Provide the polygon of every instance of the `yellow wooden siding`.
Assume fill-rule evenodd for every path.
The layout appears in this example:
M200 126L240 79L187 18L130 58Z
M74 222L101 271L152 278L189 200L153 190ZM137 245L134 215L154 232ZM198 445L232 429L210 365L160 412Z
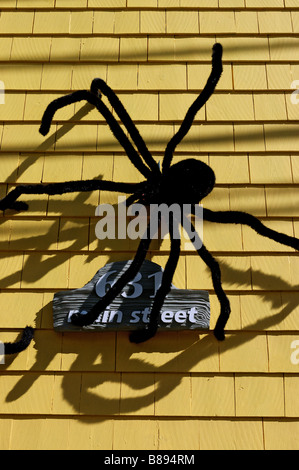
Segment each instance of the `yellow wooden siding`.
M117 203L117 193L72 193L61 196L21 196L30 205L27 212L6 211L0 218L0 341L14 341L27 323L36 328L34 341L26 351L0 365L0 449L167 449L299 449L298 367L296 349L299 338L298 308L299 258L294 250L261 237L245 226L204 223L204 243L220 263L224 287L232 306L225 343L218 343L211 332L161 332L143 345L130 344L127 333L77 333L61 334L53 331L51 302L56 291L81 287L107 262L133 258L138 243L132 240L98 240L95 236L95 209L99 203ZM223 43L223 74L215 93L197 115L191 130L178 147L173 162L190 157L204 160L216 173L216 188L204 201L204 206L214 210L243 210L257 216L269 227L299 238L299 145L298 128L299 106L291 101L292 83L299 78L298 53L299 1L293 0L72 0L1 0L0 25L0 79L5 85L5 105L0 104L1 197L18 184L101 178L131 182L143 180L102 118L91 106L80 102L58 111L46 138L37 132L43 112L51 100L78 89L88 89L93 78L102 77L116 91L158 162L162 160L166 144L179 127L185 113L206 82L211 66L211 49L215 41ZM208 269L194 251L184 247L174 279L176 287L209 290L211 303L211 331L220 311ZM147 258L165 267L169 252L169 240L153 244Z

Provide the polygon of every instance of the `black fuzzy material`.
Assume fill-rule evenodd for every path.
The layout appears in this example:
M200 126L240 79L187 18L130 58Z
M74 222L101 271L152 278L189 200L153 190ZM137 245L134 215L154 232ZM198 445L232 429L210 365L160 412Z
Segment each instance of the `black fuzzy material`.
M49 131L55 112L62 107L84 100L93 105L105 119L111 131L123 148L131 162L146 179L136 184L98 180L76 181L48 184L19 185L0 201L0 210L12 209L19 210L26 210L28 206L23 202L16 200L23 194L46 194L50 195L98 190L114 191L128 194L127 205L137 201L147 206L151 204L190 204L192 214L196 205L214 189L215 177L213 170L203 162L193 159L185 159L171 166L174 151L190 129L197 113L204 105L213 93L222 73L222 45L217 43L213 46L212 57L212 70L204 88L188 110L182 124L166 146L161 169L151 154L134 123L114 91L100 78L96 78L92 81L90 90L81 90L59 98L50 103L44 113L39 132L45 136ZM175 220L174 215L169 226L171 242L170 254L163 275L161 285L156 294L146 329L133 332L130 337L130 341L138 343L147 340L156 333L159 313L171 285L180 254L180 240L173 236L173 231L183 220ZM127 270L87 314L74 314L71 319L73 324L82 326L92 324L101 312L107 307L122 290L124 286L136 276L147 254L151 242L149 226L146 235L142 238L133 261ZM229 211L223 212L214 212L208 209L203 209L203 219L217 223L246 224L261 235L272 239L282 244L299 249L299 240L295 238L275 231L266 227L255 217L244 212ZM213 286L220 305L220 312L214 332L218 340L224 340L224 330L230 314L230 303L222 287L220 266L204 245L197 249L198 254L211 271ZM29 344L33 336L32 328L26 327L22 337L17 343L5 345L5 353L9 354L21 351ZM106 96L111 106L127 131L128 136L110 111L101 99L102 94Z

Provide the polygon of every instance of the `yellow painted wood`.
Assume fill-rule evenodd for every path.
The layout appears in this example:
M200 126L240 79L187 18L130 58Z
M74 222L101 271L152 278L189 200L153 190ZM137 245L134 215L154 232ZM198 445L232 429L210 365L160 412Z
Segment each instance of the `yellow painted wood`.
M298 448L298 422L290 420L270 420L265 422L264 426L265 432L265 450L278 450L282 449L287 450L293 450Z
M22 379L22 374L10 375L3 375L1 378L1 398L0 409L2 414L46 414L50 412L51 408L51 399L54 381L54 377L50 375L38 375L31 373L27 375L28 385L30 384L29 390L20 396L18 389L19 384ZM7 400L8 396L10 396L11 400Z
M185 65L179 64L168 65L164 65L163 68L159 65L152 64L151 66L143 64L140 64L139 69L139 73L138 88L142 90L165 90L181 88L186 88L186 69Z
M205 420L200 422L200 449L203 450L252 450L263 450L264 446L263 437L263 429L261 420L234 420L225 419L221 420Z
M297 417L298 415L298 401L296 398L296 388L298 384L298 374L293 374L295 375L285 375L284 377L285 395L285 416L288 417Z
M235 33L236 29L235 19L234 12L219 12L213 11L211 12L200 12L200 30L201 34L209 33L212 31L217 34L218 33Z
M296 38L291 36L287 37L281 37L283 38L273 37L269 38L269 44L271 56L271 60L292 61L296 55L295 50Z
M1 68L1 81L3 81L5 86L5 90L39 90L41 85L41 81L42 71L43 68L41 64L14 64L4 63Z
M267 38L263 37L256 37L252 36L248 37L235 37L233 36L221 37L221 43L223 46L224 51L223 56L223 60L238 61L261 61L264 65L264 62L270 59L269 47ZM219 14L223 14L220 11Z
M38 284L42 289L50 288L63 289L68 287L69 257L65 254L53 254L49 255L45 254L33 253L31 254L25 254L24 257L23 275L21 284L23 288L36 288Z
M113 440L114 444L114 448L118 450L122 450L131 448L137 450L154 450L158 449L158 436L157 423L152 420L146 420L142 421L142 432L136 432L137 428L141 425L139 419L131 420L122 420L124 419L118 421L114 427Z
M47 8L55 6L53 0L45 0L45 2L41 2L40 0L17 0L17 7L20 8L33 8L31 7L40 8ZM58 0L60 1L62 0Z
M82 34L80 35L91 34L93 31L93 12L92 10L90 11L83 11L85 12L79 11L71 11L70 26L70 33L73 34Z
M261 184L265 183L276 184L282 183L287 184L292 184L292 174L291 161L289 155L269 155L264 156L260 155L250 155L249 160L250 176L252 184Z
M80 403L80 412L89 415L119 415L120 399L120 373L107 373L104 377L91 373L83 373L82 377Z
M197 94L162 94L162 92L159 96L159 117L161 121L166 120L177 120L182 121L187 111L189 106L194 102L197 97ZM196 119L203 121L205 120L205 109L204 107L196 114Z
M140 11L140 32L150 34L158 33L162 34L166 32L166 21L169 21L165 17L165 12L161 11Z
M249 90L260 89L262 90L267 89L267 83L266 68L264 64L262 65L253 64L247 65L243 65L233 64L233 68L234 88L240 90Z
M9 419L1 419L0 422L0 427L1 431L0 436L0 448L3 449L9 449L10 441L12 426L12 420L8 418Z
M234 124L234 133L235 147L235 151L240 152L252 151L253 152L261 152L265 151L264 126L261 124L249 124Z
M263 9L268 7L281 8L284 6L283 1L284 0L260 0L262 1L254 0L246 0L246 7L251 8L261 8Z
M275 64L268 63L266 66L268 85L269 89L286 89L290 88L290 85L292 81L291 70L290 64Z
M246 330L256 330L260 331L269 330L279 330L287 329L287 326L285 322L285 313L286 315L290 313L287 305L284 312L283 305L281 298L281 294L278 292L272 292L260 293L254 292L254 294L244 294L240 295L241 317L242 328Z
M37 418L21 420L15 420L13 424L13 428L11 440L11 449L18 450L34 449L38 450L63 450L67 448L68 442L68 432L69 424L68 420L54 418L40 417L42 418Z
M159 450L166 450L170 448L179 448L183 450L189 450L193 449L198 450L200 443L200 428L198 420L190 420L182 421L178 419L172 419L170 420L161 420L157 422L158 428L157 432L159 437L158 446ZM188 460L186 458L186 464L188 464Z
M44 112L49 103L54 100L62 96L62 93L27 93L25 98L25 102L24 121L36 121L40 122L42 118ZM74 113L74 105L69 106L64 108L59 109L55 114L55 120L68 120L73 117ZM21 99L21 94L11 95L18 97L19 102ZM50 134L50 132L47 137L43 137L45 141ZM35 128L38 132L38 123ZM20 109L20 104L18 106ZM9 98L9 95L6 96ZM52 131L53 133L54 127Z
M250 372L257 373L259 372L264 373L268 372L268 363L267 340L266 336L264 334L260 334L245 332L235 334L227 334L226 340L219 345L220 351L220 372Z
M20 288L22 268L23 266L23 254L21 253L18 254L16 253L9 254L4 252L0 256L1 261L0 274L0 284L1 288Z
M139 62L147 60L148 48L148 42L147 38L141 37L120 37L120 60L125 62L135 60Z
M87 89L89 88L93 79L97 77L101 78L105 80L107 79L106 74L107 76L107 66L100 64L88 64L84 65L76 63L73 67L72 74L72 90ZM69 90L69 87L66 89Z
M233 121L254 120L254 114L252 96L247 94L229 95L231 94L217 94L207 102L206 106L207 116L208 121L218 120Z
M286 187L278 186L274 188L269 187L265 189L266 194L267 208L267 212L268 216L297 216L296 208L298 196L298 189L295 187Z
M120 415L149 415L153 416L155 413L156 399L155 401L155 390L154 374L123 373L121 377L120 407ZM159 394L159 389L156 393Z
M273 333L268 335L269 355L269 372L275 372L298 373L298 364L296 364L296 350L298 347L295 342L298 340L298 334L288 334L290 333L279 334Z
M81 374L75 373L70 373L65 376L58 374L55 375L54 380L53 392L52 413L56 415L63 414L67 415L72 414L79 411L80 407L81 381Z
M49 61L51 42L51 38L47 37L45 38L25 37L27 38L19 37L15 37L12 42L11 57L10 55L11 60L28 61Z
M60 369L67 377L67 373L70 369L75 372L81 372L85 371L92 372L103 372L103 379L105 379L105 375L107 371L113 372L115 369L115 332L107 332L104 334L95 332L92 336L87 333L79 333L74 332L63 335L62 340Z
M0 22L1 34L14 34L17 30L19 34L31 34L33 27L33 21L34 15L33 11L23 12L19 12L5 11L1 13Z
M172 34L182 34L186 33L191 34L189 33L199 34L199 19L198 15L194 12L190 11L181 12L175 11L168 11L166 14L166 25L167 33Z
M266 216L266 211L265 192L263 187L256 187L252 186L250 187L244 187L240 188L236 187L230 187L230 209L232 210L249 212L253 215L258 216Z
M248 159L247 155L210 155L209 163L216 175L216 180L217 184L227 184L242 183L244 184L249 182L249 176Z
M284 398L283 375L258 376L244 376L236 375L235 383L236 391L236 416L255 416L257 417L262 416L284 416Z
M125 94L118 94L120 99L123 104L134 122L139 121L157 121L158 119L159 108L158 103L158 93L148 94L143 94L135 93L136 94L128 93Z
M138 11L118 11L116 12L115 13L115 21L114 30L115 34L135 34L139 32L140 25L139 23L140 19Z
M207 416L211 417L216 416L235 416L234 383L234 379L232 375L222 376L214 375L206 375L200 376L192 374L191 379L192 392L191 397L191 416Z
M196 90L198 92L204 87L210 72L210 67L206 64L193 64L191 63L187 65L188 79L188 89ZM223 72L220 80L217 85L217 90L230 90L233 88L232 81L232 68L230 64L223 64Z
M3 292L0 301L3 311L1 326L3 328L23 328L26 322L29 324L39 327L41 320L41 313L43 298L43 293L13 292ZM7 309L8 305L10 306L8 312ZM10 313L13 312L13 315Z
M113 434L115 421L110 419L99 419L81 418L77 420L75 419L69 419L69 439L68 446L70 450L82 449L91 450L89 449L100 450L112 450Z
M242 251L243 249L241 227L234 225L227 225L225 224L219 225L215 223L204 222L203 230L204 242L205 246L212 251Z
M235 13L236 31L238 34L244 34L253 33L257 34L259 32L258 19L257 13L254 11L245 12L243 11L236 11ZM231 6L231 1L226 2ZM242 0L241 1L240 3L242 3ZM235 6L237 5L232 5Z
M276 94L259 95L255 94L253 95L254 103L255 119L259 121L278 120L286 120L286 109L285 98L283 94L280 95Z
M93 37L89 37L81 39L80 61L92 61L96 60L107 61L117 61L119 52L119 42L118 38L99 38L95 43Z
M133 64L123 64L117 65L113 64L109 64L107 72L107 81L110 87L116 91L119 89L122 90L137 90L137 65ZM119 81L119 78L120 74L123 80Z
M43 67L40 88L43 90L69 90L71 85L72 73L72 69L70 66L67 70L64 65L60 64L44 64Z
M52 37L51 42L51 48L50 61L61 61L63 62L68 61L78 61L79 59L81 44L81 38L77 37Z
M155 416L190 416L190 408L191 402L190 398L191 390L191 381L189 376L184 377L177 374L170 374L164 375L160 373L159 376L159 382L155 387ZM167 384L168 393L165 394L166 382ZM159 385L164 382L164 386Z
M290 12L259 12L257 13L258 17L259 29L261 33L271 33L273 30L276 33L293 33L292 25L291 16Z
M58 220L46 220L41 219L37 220L12 220L10 226L10 231L9 248L12 250L25 250L44 251L57 249L58 229Z
M47 12L37 11L35 15L33 33L38 34L66 34L70 33L70 11L53 11L49 16Z

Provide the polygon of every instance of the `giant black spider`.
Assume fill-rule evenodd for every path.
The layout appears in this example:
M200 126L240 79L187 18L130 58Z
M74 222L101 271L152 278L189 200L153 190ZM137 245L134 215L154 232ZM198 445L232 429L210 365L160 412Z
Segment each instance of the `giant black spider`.
M39 131L43 135L48 134L55 111L67 105L83 100L85 100L96 107L106 120L112 132L126 152L130 160L146 179L142 182L136 184L98 180L75 181L47 184L19 185L0 201L0 210L10 209L24 210L28 208L27 203L16 201L23 194L45 194L50 195L84 191L101 190L114 191L130 194L127 200L128 205L136 201L149 205L153 203L180 204L189 204L193 207L212 191L215 184L215 176L213 170L203 162L193 159L186 159L171 166L173 155L177 146L187 134L199 109L205 104L212 94L222 73L222 45L216 42L213 47L211 73L203 90L190 107L179 129L167 144L161 169L152 156L125 108L110 87L101 79L97 78L92 81L90 91L81 90L59 98L50 103L44 113ZM150 315L150 321L145 329L131 332L130 341L137 343L144 341L156 335L159 313L165 298L169 291L180 253L180 240L173 235L174 219L171 219L170 228L171 249L163 275L161 284L154 299ZM146 235L141 240L134 259L127 270L87 314L74 314L71 319L73 324L81 326L93 323L99 315L123 289L126 284L136 276L146 256L151 241L149 227ZM248 225L259 234L299 250L299 240L266 227L255 217L245 212L233 211L213 211L203 208L203 219L212 222L242 224ZM196 251L211 271L213 286L220 304L220 313L214 331L215 337L219 340L225 340L224 329L230 314L230 303L221 285L221 273L218 263L203 244ZM7 354L17 352L27 347L33 337L33 330L27 326L20 341L6 344L5 350ZM137 151L101 98L101 94L105 95L126 129L137 149Z

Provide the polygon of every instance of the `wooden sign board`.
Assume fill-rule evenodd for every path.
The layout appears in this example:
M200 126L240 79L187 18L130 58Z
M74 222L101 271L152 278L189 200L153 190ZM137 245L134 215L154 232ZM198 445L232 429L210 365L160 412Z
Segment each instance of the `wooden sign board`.
M73 313L86 313L96 304L109 288L128 268L133 260L109 263L97 272L91 281L81 288L73 290L55 293L53 301L53 315L54 329L58 331L115 331L134 330L144 327L149 320L149 316L155 295L161 283L163 273L163 269L155 263L145 260L139 272L133 281L127 284L121 294L117 296L104 312L100 312L96 321L91 325L80 327L73 325L70 319ZM179 330L208 329L210 321L210 310L209 295L207 291L178 289L173 286L170 292L165 299L160 315L159 330Z

